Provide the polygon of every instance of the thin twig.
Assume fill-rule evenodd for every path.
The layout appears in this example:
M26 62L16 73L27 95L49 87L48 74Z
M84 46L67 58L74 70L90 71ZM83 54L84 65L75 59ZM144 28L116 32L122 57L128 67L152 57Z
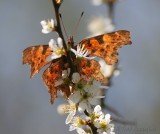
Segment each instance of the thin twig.
M125 125L131 125L135 126L136 124L136 122L132 121L124 120L126 119L117 118L112 116L111 119L113 122L119 123Z
M117 116L122 117L123 117L123 115L119 113L116 109L107 104L106 104L104 108L105 109L111 112Z

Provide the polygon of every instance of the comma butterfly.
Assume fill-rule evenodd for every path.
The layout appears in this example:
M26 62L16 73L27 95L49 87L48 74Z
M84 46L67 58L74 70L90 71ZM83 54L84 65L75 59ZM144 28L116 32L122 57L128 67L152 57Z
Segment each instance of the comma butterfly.
M32 46L27 48L23 51L23 64L29 64L31 67L31 74L30 76L31 78L42 69L45 65L50 64L45 71L44 71L42 76L43 80L48 88L48 92L50 93L51 97L51 102L52 104L57 96L57 91L60 90L64 93L64 96L68 97L71 93L69 87L65 86L65 84L55 87L55 82L56 82L61 79L62 79L62 70L68 69L67 68L67 64L66 56L62 56L61 58L55 59L51 61L46 61L46 58L50 55L51 55L52 51L49 45L40 45L36 46ZM105 60L107 64L111 65L117 63L118 61L118 57L117 59L118 53L118 48L122 47L124 45L131 44L130 33L129 31L123 30L104 34L86 39L82 40L79 44L83 45L90 53L89 56L96 56L101 58ZM89 60L84 58L77 65L79 73L84 75L88 78L104 79L102 78L104 78L100 71L100 66L98 62L94 60Z

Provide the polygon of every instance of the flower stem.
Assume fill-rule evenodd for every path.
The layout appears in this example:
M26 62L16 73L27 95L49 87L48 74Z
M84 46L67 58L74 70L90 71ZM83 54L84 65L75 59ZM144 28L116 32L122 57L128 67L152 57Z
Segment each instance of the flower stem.
M91 129L93 134L97 134L97 128L92 124L94 123L88 123L88 127L89 125ZM88 116L89 116L89 114L85 109L84 114Z

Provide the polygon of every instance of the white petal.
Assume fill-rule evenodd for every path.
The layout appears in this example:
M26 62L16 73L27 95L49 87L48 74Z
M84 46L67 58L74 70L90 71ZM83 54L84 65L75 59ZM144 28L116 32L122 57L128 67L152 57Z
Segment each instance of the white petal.
M39 23L43 26L47 24L48 23L44 20L43 20Z
M88 106L86 101L81 101L79 104L80 109L78 110L82 111L80 110L84 111L89 108L88 107Z
M108 86L100 86L100 88L104 89L108 89L110 87Z
M105 119L108 125L110 123L110 119L111 115L110 114L106 114L105 117Z
M63 42L62 38L58 37L57 40L58 46L61 48L63 48Z
M76 72L77 73L73 73L72 78L72 82L74 83L78 83L80 80L80 74Z
M80 91L76 91L75 93L69 96L69 99L74 103L78 103L80 100L81 96Z
M67 78L68 74L67 70L63 70L62 72L62 76L63 78Z
M97 6L102 4L104 2L101 0L92 0L93 5L96 5Z
M71 51L76 55L77 55L77 51L76 50L71 48Z
M91 105L97 105L99 102L97 98L91 98L91 96L88 100Z
M93 91L91 91L92 89L90 85L86 85L84 88L85 92L89 93Z
M46 34L51 33L47 30L45 29L42 29L42 33Z
M111 132L114 131L114 124L109 124L109 127Z
M96 96L93 98L100 99L105 98L105 96Z
M61 79L59 80L56 82L55 81L54 87L56 87L63 84L63 80Z
M49 46L53 51L56 45L56 41L53 39L52 38L49 42Z
M100 128L100 124L97 120L94 124L94 125L96 128Z
M77 133L80 134L86 134L86 132L81 128L76 128Z
M100 105L98 105L94 108L94 112L97 113L101 112L101 110L102 110Z
M118 70L114 70L114 76L119 76L120 74L120 70L116 69Z
M58 55L54 53L52 53L51 57L52 61L54 59L60 58L61 56L62 55Z
M73 118L75 114L75 110L74 112L71 112L67 117L65 123L68 124L70 123Z
M72 131L76 129L75 125L71 124L73 125L70 125L69 130L70 131Z
M54 29L54 21L55 20L51 19L51 24Z

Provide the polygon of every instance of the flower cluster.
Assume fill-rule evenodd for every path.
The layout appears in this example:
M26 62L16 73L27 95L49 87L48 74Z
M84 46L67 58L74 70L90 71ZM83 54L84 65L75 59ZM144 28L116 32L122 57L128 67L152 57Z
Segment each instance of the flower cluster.
M98 105L94 108L93 112L92 112L87 115L75 116L75 112L74 115L72 111L72 119L71 116L71 112L68 116L66 120L66 124L69 124L70 126L69 131L71 131L76 130L78 134L87 134L86 130L87 130L91 131L89 133L91 134L92 132L91 127L90 129L90 124L94 124L93 125L96 129L98 134L115 134L114 131L114 125L109 123L111 122L111 118L110 120L110 114L106 114L106 116L101 110L101 109L100 105ZM74 109L73 111L75 111ZM67 112L67 109L66 110Z
M69 131L71 131L75 130L80 134L87 134L85 130L89 128L90 132L91 131L90 126L90 124L93 124L96 129L97 127L97 132L100 134L113 134L114 127L111 123L110 125L110 116L109 114L105 115L104 114L101 110L101 108L98 104L98 99L103 98L104 98L104 96L100 96L97 94L100 88L101 88L101 84L99 81L87 79L82 76L81 77L79 73L73 73L71 82L69 79L70 69L66 70L64 70L62 74L62 79L58 81L57 82L55 86L58 86L65 83L66 85L67 81L69 85L72 90L74 90L74 93L73 93L69 96L68 101L69 104L63 105L63 109L65 113L68 113L68 115L65 122L70 125ZM87 113L87 115L84 115L84 114L80 116L75 114L78 112L82 114L83 113ZM97 105L94 109L93 111L93 108L96 104Z

